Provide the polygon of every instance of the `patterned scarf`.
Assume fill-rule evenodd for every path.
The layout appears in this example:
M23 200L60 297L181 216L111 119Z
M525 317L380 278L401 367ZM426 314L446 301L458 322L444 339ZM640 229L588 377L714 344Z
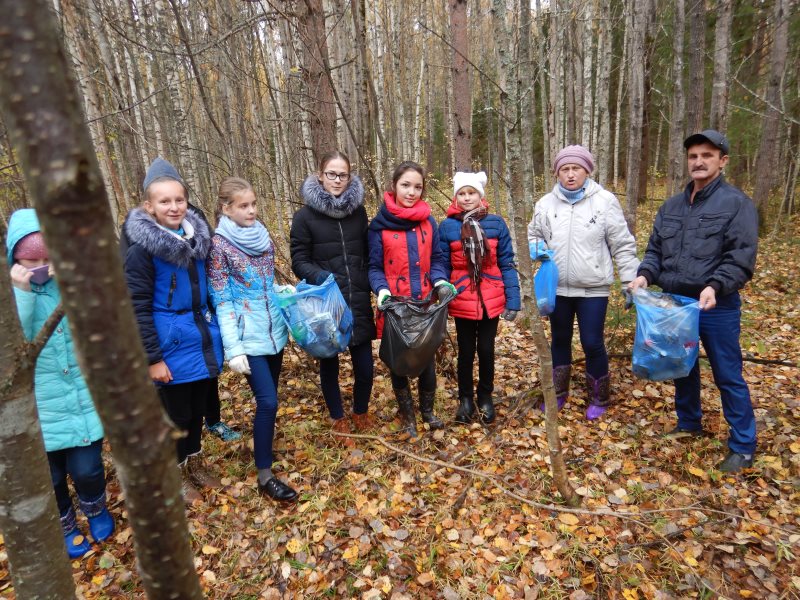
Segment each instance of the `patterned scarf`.
M462 220L461 235L462 250L466 259L471 283L480 296L480 287L483 265L488 256L489 251L485 233L478 221L487 215L488 211L486 206L482 205L468 212L463 212L453 215L456 219Z
M241 227L228 217L223 215L220 219L215 232L230 241L237 248L249 256L259 256L268 250L271 245L271 240L268 232L266 228L260 221L256 221L253 226L245 227Z

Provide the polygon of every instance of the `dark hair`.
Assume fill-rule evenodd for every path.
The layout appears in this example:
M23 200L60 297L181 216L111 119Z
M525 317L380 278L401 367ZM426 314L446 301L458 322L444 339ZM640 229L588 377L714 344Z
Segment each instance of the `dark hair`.
M321 175L329 162L336 159L340 159L347 163L348 172L352 169L350 159L343 153L337 150L333 150L326 153L322 156L319 162L319 167L318 171Z
M425 190L425 172L423 167L417 163L412 161L404 161L397 166L393 172L392 179L391 191L394 192L398 180L408 171L416 171L422 177L423 187L421 197L424 196Z

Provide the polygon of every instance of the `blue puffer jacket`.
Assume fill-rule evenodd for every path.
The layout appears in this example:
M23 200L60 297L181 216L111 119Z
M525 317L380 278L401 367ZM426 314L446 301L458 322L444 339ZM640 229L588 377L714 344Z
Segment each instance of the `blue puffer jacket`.
M221 235L217 234L212 239L212 247L208 260L207 270L210 299L215 308L222 336L226 360L244 354L253 356L274 355L281 351L287 343L288 335L287 329L278 309L268 300L268 293L272 291L274 280L274 249L272 244L267 251L259 256L249 256L237 248Z
M35 395L45 446L48 452L89 445L103 436L103 429L78 364L68 323L65 317L58 325L37 359L35 374ZM14 287L16 304L24 335L29 340L33 339L62 299L54 278L42 285L32 284L30 293ZM14 213L10 220L6 243L9 265L13 263L13 248L20 240L29 234L39 231L39 224L33 209L22 209Z
M223 356L221 339L216 317L208 307L205 262L211 243L209 229L202 219L189 211L183 221L186 237L182 238L157 224L144 209L137 208L131 211L124 225L125 238L129 244L125 258L125 273L144 346L151 365L164 360L172 375L171 385L217 377L221 368Z

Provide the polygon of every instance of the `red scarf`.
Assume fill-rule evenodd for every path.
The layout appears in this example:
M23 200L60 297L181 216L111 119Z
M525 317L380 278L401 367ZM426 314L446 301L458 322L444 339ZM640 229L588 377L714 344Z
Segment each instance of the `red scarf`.
M410 221L420 222L428 218L431 214L431 208L424 200L420 199L410 208L403 207L397 204L394 193L390 192L384 192L384 202L389 212L396 217Z

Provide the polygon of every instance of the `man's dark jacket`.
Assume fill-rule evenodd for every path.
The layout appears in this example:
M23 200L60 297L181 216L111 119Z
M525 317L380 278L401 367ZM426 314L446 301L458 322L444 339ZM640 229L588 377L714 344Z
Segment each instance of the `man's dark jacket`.
M714 288L718 296L725 296L739 290L752 278L756 259L758 239L758 217L754 204L744 192L726 182L721 175L695 195L694 202L690 203L693 181L680 193L668 199L659 209L642 263L638 273L668 292L697 298L704 287L710 286Z

